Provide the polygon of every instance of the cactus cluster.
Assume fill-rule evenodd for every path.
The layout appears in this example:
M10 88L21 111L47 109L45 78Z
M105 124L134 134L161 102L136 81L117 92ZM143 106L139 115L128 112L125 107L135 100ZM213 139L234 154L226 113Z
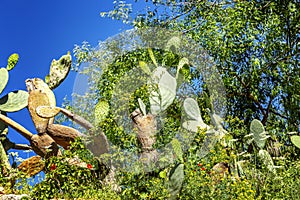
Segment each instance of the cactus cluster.
M10 92L4 96L0 98L0 111L5 112L14 112L22 109L27 106L28 93L27 92L22 90L21 90ZM8 63L6 67L7 68L0 68L0 95L8 83L9 75L9 71L13 69L17 63L19 58L18 54L12 54L8 59Z
M6 116L6 112L14 112L22 109L27 106L28 94L27 92L22 90L18 90L18 91L9 92L9 93L5 95L0 98L0 114L4 116ZM10 168L7 155L6 152L10 147L14 145L14 143L10 142L7 137L7 126L4 122L0 120L0 133L1 137L0 148L0 158L2 163L4 163L6 169L3 170L5 170ZM14 53L14 54L10 55L7 62L7 66L2 68L0 68L0 94L2 93L6 86L8 82L9 78L9 71L13 69L16 65L18 61L19 57L18 54Z

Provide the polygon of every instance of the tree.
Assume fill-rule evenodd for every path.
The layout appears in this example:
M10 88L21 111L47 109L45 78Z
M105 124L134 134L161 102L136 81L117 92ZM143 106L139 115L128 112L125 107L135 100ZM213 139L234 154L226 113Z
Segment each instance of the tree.
M257 118L270 127L276 127L283 132L299 130L299 104L299 57L299 23L300 15L297 11L300 3L294 0L290 1L199 1L195 0L181 1L173 1L152 1L150 9L139 15L132 15L134 25L138 27L153 26L158 26L177 30L199 42L214 58L222 75L226 89L228 104L227 103L228 116L235 116L245 121L248 126L252 119Z

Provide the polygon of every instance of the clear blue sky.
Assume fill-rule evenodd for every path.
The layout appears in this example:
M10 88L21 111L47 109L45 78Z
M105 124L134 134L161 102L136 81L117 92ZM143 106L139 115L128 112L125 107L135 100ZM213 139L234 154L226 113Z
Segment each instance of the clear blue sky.
M33 0L19 1L5 0L1 0L0 7L0 67L6 67L7 57L13 53L18 53L20 57L18 64L10 73L9 83L1 95L2 96L10 91L20 89L26 90L24 82L27 78L31 78L35 77L44 78L48 74L50 64L53 58L57 59L68 51L72 52L73 48L75 44L80 44L84 41L88 41L91 45L96 46L98 42L125 30L132 28L123 24L119 21L114 21L110 19L100 17L100 12L113 9L113 1L107 0L53 0L49 1ZM71 72L65 81L54 92L57 98L57 104L61 106L62 100L66 95L71 100L71 93L76 73ZM8 113L9 117L21 124L31 132L37 133L30 118L26 108L21 111L13 113ZM27 141L19 134L10 128L9 133L9 137L13 142L20 143L24 143Z

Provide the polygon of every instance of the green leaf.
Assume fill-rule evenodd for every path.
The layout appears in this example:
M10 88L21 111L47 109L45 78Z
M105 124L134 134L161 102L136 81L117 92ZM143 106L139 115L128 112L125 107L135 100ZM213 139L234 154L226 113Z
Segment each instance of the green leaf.
M160 172L159 175L160 177L164 179L165 177L166 179L167 174L165 170L164 170Z
M8 70L5 68L0 68L0 95L7 84L9 77Z
M6 67L6 68L8 71L14 68L17 63L19 59L19 55L16 53L12 54L8 59L8 63Z
M139 65L140 67L143 71L145 73L149 75L151 74L151 71L148 66L147 63L143 62L144 61L139 61Z
M292 136L291 137L291 141L296 147L300 148L300 136L294 135Z
M153 52L151 48L148 48L148 52L151 59L155 66L158 67L158 65Z
M146 107L142 100L139 98L138 97L139 106L144 116L147 114L146 111Z
M18 90L18 91L11 92L6 95L0 99L0 109L1 111L10 112L14 112L22 109L27 106L28 102L28 92L22 90Z

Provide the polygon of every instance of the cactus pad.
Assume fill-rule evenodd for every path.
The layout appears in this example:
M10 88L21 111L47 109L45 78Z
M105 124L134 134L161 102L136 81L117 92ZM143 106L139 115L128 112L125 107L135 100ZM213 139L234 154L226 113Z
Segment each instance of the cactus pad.
M9 77L8 70L5 68L0 68L0 95L7 84Z
M269 153L267 152L269 151L263 150L261 149L258 154L258 155L263 162L265 166L266 166L268 170L274 173L276 173L275 167L272 159Z
M53 60L50 67L50 73L45 78L46 83L48 84L50 89L53 89L57 87L57 86L61 84L68 74L70 70L71 66L72 60L70 53L68 51L68 54L62 56L58 61L54 59Z
M295 136L291 136L291 141L296 147L300 148L300 136L294 135Z
M16 53L12 54L8 59L8 63L6 68L8 71L14 68L17 63L19 59L19 55Z
M43 118L51 118L55 117L60 111L60 108L58 107L42 106L38 106L36 109L36 111L37 115Z
M11 92L4 96L5 97L0 98L0 110L7 112L14 112L22 109L27 106L28 100L28 94L27 92L22 90L18 90L18 91Z
M209 129L209 126L205 124L201 116L200 110L198 105L197 101L191 98L186 98L188 99L185 99L183 106L188 119L190 120L187 120L182 124L184 128L188 130L193 132L197 132L199 127L202 129Z
M269 136L267 136L263 125L259 120L255 119L251 122L250 127L250 134L253 134L253 137L254 141L259 148L264 148L266 140Z
M170 172L169 179L169 185L170 199L177 199L177 196L180 191L182 184L184 180L184 166L183 164L179 164L173 168Z
M49 100L46 94L38 90L32 90L34 91L30 91L28 101L28 107L31 117L38 132L39 133L45 133L48 125L49 119L43 118L37 115L36 110L39 106L50 106Z
M167 109L169 105L171 105L176 95L176 89L177 83L175 78L169 74L166 68L161 67L157 67L154 71L152 76L153 80L152 84L157 85L159 85L157 89L152 88L151 87L152 91L150 91L150 96L149 101L150 99L150 105L151 113L155 115L156 115L162 112Z
M99 124L103 119L105 119L109 111L109 106L108 102L104 101L100 101L96 104L94 112L95 120L95 124Z

